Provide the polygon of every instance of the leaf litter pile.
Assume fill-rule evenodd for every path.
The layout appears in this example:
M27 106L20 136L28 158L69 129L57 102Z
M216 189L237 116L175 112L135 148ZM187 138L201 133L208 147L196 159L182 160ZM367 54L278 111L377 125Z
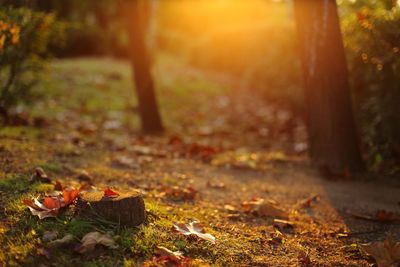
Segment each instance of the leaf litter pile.
M4 249L0 254L0 266L265 266L396 266L400 257L400 244L398 181L382 182L377 179L369 180L357 179L350 181L343 178L328 179L310 166L305 155L307 149L304 128L295 112L262 102L260 97L239 94L235 97L222 94L204 96L193 93L193 105L206 106L206 114L187 106L170 115L178 124L170 127L175 132L157 136L144 136L125 123L122 118L132 114L105 110L103 101L100 109L90 111L85 101L70 103L67 110L48 120L46 128L24 127L6 127L1 129L0 160L1 171L0 190L0 241ZM87 192L98 192L107 200L117 199L122 191L138 190L145 200L146 221L140 226L123 226L117 221L110 221L95 213L82 217L77 214L77 200ZM79 75L71 75L69 69L52 78L80 84ZM173 92L169 99L180 99L179 93ZM287 125L294 125L295 129L287 129Z

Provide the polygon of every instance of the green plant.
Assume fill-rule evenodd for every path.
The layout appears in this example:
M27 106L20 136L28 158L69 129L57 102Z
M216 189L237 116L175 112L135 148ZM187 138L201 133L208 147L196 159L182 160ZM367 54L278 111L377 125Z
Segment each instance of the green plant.
M396 122L400 122L400 114L398 106L400 102L400 78L398 74L400 70L400 30L398 26L400 22L400 6L393 1L364 1L350 2L342 6L344 39L348 58L351 81L355 98L358 117L362 131L364 142L367 146L370 166L374 171L386 170L393 171L391 166L395 166L400 159L400 125Z
M39 80L40 75L45 65L45 59L49 56L47 50L50 43L60 39L61 35L61 28L56 28L55 15L34 12L28 9L7 7L0 9L0 113L3 120L7 123L10 110L20 104L32 102L34 95L35 95L32 89Z

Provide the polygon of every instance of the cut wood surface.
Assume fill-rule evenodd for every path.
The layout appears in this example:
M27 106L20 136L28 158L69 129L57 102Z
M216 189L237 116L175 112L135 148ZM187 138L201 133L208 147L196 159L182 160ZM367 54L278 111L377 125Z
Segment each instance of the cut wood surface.
M92 192L84 192L79 198L77 204L77 210L79 215L83 217L94 216L96 214L110 221L118 223L125 226L137 226L144 222L145 218L145 208L143 199L140 193L133 191L122 193L115 197L104 197L104 193L101 191L96 191Z

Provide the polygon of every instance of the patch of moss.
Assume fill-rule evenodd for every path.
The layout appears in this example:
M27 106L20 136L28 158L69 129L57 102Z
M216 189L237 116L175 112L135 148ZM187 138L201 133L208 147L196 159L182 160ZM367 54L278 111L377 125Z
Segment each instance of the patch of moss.
M41 133L40 129L35 128L31 127L13 126L6 126L8 127L4 127L0 128L0 137L7 138L18 138L22 137L29 138L35 138Z
M63 172L63 168L62 164L61 164L57 162L46 162L44 163L39 165L39 167L43 168L47 173L47 171L52 172L56 174L59 174Z

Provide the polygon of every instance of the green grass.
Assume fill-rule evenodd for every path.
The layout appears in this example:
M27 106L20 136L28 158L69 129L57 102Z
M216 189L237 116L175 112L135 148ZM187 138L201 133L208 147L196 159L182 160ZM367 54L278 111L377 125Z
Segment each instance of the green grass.
M131 66L128 61L121 61L109 59L69 59L67 60L57 60L53 62L46 78L39 89L44 96L32 110L33 115L55 118L72 110L80 110L81 121L99 122L105 118L109 119L118 118L136 130L139 126L138 114L132 111L137 105L137 101L132 80ZM161 55L154 68L154 74L159 106L167 128L175 128L177 119L182 119L188 110L182 107L196 107L197 112L207 111L208 107L204 103L209 97L227 89L216 83L207 81L201 73L194 71L185 74L184 63L165 55Z
M39 135L40 131L40 130L30 127L24 127L18 126L20 127L10 126L6 126L8 127L4 127L0 128L0 137L5 138L18 138L22 136L25 138L35 138Z
M5 209L1 219L7 219L7 225L2 225L2 234L0 239L3 249L0 253L0 262L5 262L9 266L48 264L55 261L58 266L72 266L69 264L83 264L83 266L111 266L134 263L138 260L148 259L152 257L157 246L163 246L173 250L182 250L197 259L222 264L241 256L239 252L246 243L239 244L227 236L223 236L217 245L212 245L205 242L191 240L172 232L172 221L186 221L190 218L196 218L206 222L206 214L212 214L213 210L203 209L204 213L200 214L193 211L194 204L183 204L178 212L167 209L170 205L151 199L146 199L146 207L149 212L147 223L139 227L123 228L113 223L109 223L92 216L90 220L75 217L72 207L63 212L56 218L48 218L41 220L31 215L22 203L23 199L33 197L53 190L51 185L38 183L30 184L27 177L14 176L0 180L0 191L5 192L1 197L1 204ZM41 238L46 231L57 231L59 239L66 234L72 234L76 240L76 244L87 232L96 231L112 234L119 246L117 250L107 250L101 255L106 260L89 259L76 253L71 247L51 248L51 260L40 254L41 249L48 249L46 243L41 242Z
M94 218L90 220L75 217L71 208L63 212L56 218L48 218L41 220L31 215L30 213L22 203L22 199L34 197L42 193L51 192L52 185L36 183L31 185L27 177L13 176L0 180L0 191L4 192L1 198L1 204L4 208L4 212L1 219L7 219L7 225L2 225L2 234L0 238L3 250L0 253L0 262L7 263L9 266L26 265L49 261L44 257L37 256L38 250L45 246L40 239L46 231L57 231L58 238L62 238L66 233L72 234L78 240L83 237L86 233L93 231L107 232L113 236L117 236L117 241L121 249L106 252L110 258L104 266L108 266L122 263L124 258L124 252L130 251L129 255L136 256L147 257L151 256L155 248L160 241L170 239L166 233L169 225L164 221L159 221L151 222L138 228L125 228L99 221ZM69 249L60 248L56 250L52 249L52 253L56 255L59 266L68 266L71 260L77 264L81 263L81 257ZM158 210L158 205L150 202L148 205L150 212L158 217L162 215ZM97 266L96 262L87 261L85 264Z

